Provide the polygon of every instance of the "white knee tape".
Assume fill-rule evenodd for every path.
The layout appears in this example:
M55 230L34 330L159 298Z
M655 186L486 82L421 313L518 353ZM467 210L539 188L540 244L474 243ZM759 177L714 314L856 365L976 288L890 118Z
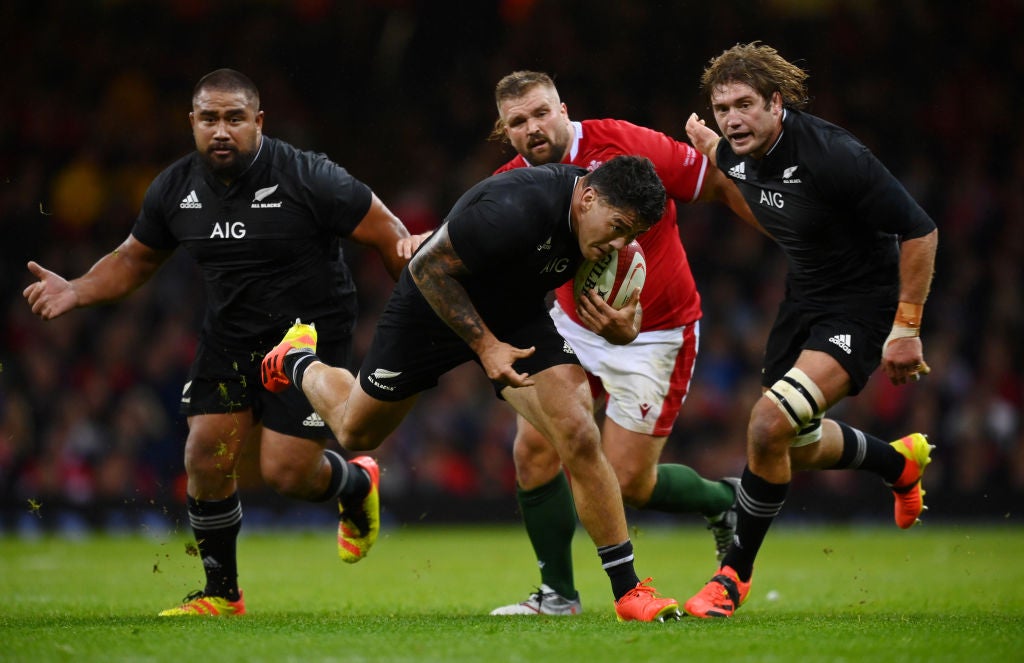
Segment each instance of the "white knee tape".
M764 394L776 404L793 426L794 430L799 432L801 436L814 433L809 428L815 418L818 418L817 433L820 439L820 415L825 403L824 395L814 382L801 370L793 367Z
M822 429L821 422L824 415L820 414L813 418L805 427L798 431L797 435L791 443L790 447L800 447L812 444L818 442L822 436Z

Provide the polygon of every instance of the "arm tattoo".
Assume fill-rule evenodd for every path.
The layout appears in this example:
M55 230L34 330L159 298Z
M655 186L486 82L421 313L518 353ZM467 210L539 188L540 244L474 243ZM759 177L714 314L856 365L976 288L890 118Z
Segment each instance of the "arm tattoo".
M486 325L473 305L466 290L457 278L470 273L452 246L446 226L442 226L427 242L415 256L409 265L411 276L425 298L439 317L472 347L485 335Z

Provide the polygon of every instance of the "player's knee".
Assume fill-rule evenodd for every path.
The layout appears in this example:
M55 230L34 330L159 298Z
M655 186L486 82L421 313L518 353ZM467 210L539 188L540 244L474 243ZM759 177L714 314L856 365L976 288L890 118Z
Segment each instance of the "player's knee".
M787 452L795 431L789 421L779 410L771 400L762 397L754 406L748 426L748 443L751 451L756 455L779 455Z
M519 425L513 446L513 459L518 482L521 488L527 489L548 483L561 471L561 462L557 452L550 442L540 433L530 425Z
M185 459L184 463L187 474L193 482L205 484L219 483L224 477L233 476L238 461L237 454L231 450L226 450L214 452L191 445L186 445Z
M823 393L810 377L798 368L794 367L767 389L755 408L750 427L750 437L756 444L774 449L784 440L787 446L801 446L811 444L821 439L821 421L826 403Z
M319 457L311 458L309 462L298 458L282 457L274 458L271 454L267 454L261 458L261 472L264 483L270 488L282 496L296 499L310 499L314 497L312 487L313 479L321 462Z
M639 509L643 507L649 501L653 483L646 473L623 471L616 467L616 472L623 501L628 506Z
M575 463L584 462L595 462L601 453L600 444L600 433L591 417L567 426L560 427L554 434L558 436L557 448L558 454L562 462L570 466Z

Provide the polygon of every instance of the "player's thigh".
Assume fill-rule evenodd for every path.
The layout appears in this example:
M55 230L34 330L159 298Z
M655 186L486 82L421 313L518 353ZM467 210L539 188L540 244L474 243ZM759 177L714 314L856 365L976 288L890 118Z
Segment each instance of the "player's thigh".
M578 364L559 364L547 368L533 375L535 384L531 387L517 388L506 387L502 392L503 398L550 442L564 459L565 451L574 451L574 447L581 445L598 444L599 433L592 414L590 391L585 372Z

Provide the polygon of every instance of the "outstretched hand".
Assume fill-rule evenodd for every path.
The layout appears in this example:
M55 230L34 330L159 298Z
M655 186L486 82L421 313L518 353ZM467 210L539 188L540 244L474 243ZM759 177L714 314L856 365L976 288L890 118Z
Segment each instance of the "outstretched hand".
M75 308L78 303L78 296L70 282L59 275L46 269L34 261L27 262L28 269L38 280L24 289L23 294L31 308L32 312L45 320L53 319Z
M718 134L707 126L704 120L698 118L697 114L692 112L686 123L685 127L688 138L696 149L705 155L715 163L715 154L717 145L720 138Z

